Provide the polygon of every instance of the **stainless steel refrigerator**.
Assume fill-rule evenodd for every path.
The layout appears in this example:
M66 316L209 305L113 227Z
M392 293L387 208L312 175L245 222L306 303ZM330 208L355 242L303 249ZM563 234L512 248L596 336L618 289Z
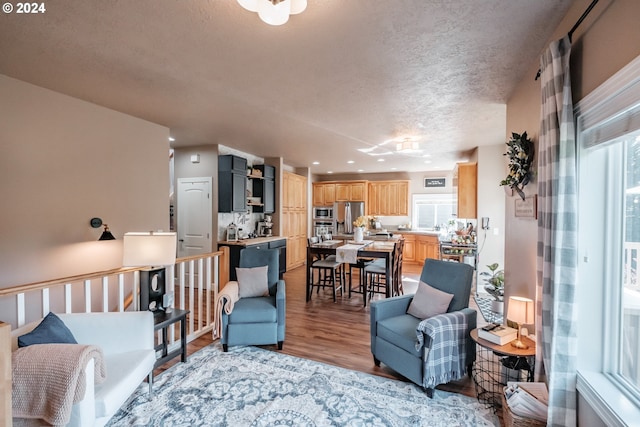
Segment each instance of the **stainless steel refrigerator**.
M337 234L353 234L353 222L360 216L365 215L365 209L364 202L358 202L338 202L334 203L333 213L334 219L334 229Z

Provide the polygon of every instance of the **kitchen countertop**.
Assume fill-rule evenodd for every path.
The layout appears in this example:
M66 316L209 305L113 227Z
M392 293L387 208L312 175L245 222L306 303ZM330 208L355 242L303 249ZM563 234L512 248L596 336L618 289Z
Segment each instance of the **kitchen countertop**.
M440 231L434 231L414 230L390 230L391 233L404 234L422 235L435 236L440 236Z
M236 241L219 241L217 245L228 245L245 246L265 243L285 239L287 238L283 236L271 236L269 237L262 237L243 239Z

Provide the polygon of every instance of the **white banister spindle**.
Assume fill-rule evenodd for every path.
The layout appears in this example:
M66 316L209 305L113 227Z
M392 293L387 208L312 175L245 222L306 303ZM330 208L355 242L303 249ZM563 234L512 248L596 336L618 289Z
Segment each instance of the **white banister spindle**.
M72 284L68 283L64 285L64 296L65 300L64 303L64 307L65 313L72 313Z
M189 309L191 313L194 313L195 304L194 303L195 294L194 290L195 286L194 278L195 274L195 261L190 259L189 264ZM190 316L189 315L188 333L191 334L194 330L194 315Z
M198 263L198 285L197 308L197 312L201 314L198 316L198 320L196 328L198 331L201 329L203 322L202 318L204 303L203 299L204 281L205 280L204 273L204 260L199 258Z
M110 311L108 306L109 302L109 278L110 277L106 276L102 278L102 312L108 312Z
M88 279L84 281L84 285L85 307L85 311L86 313L90 313L92 312L91 305L91 281L92 280Z
M184 310L186 305L185 304L185 262L181 262L179 266L179 288L180 302L180 306L179 308Z
M22 326L24 325L26 321L26 316L25 295L24 293L20 293L16 295L17 323L18 327Z
M139 271L135 271L133 276L132 297L132 304L135 311L141 310L140 309L140 301L138 296L140 291L140 273Z
M206 306L206 315L204 319L204 326L207 327L211 325L211 299L212 267L212 258L207 256L206 261L206 276L205 280L206 292L205 302Z
M46 288L42 289L42 315L43 317L47 315L48 314L50 310L50 306L49 301L50 301L49 296L49 288Z
M124 300L125 296L124 291L124 274L119 274L118 277L118 311L123 313L125 308L124 304Z

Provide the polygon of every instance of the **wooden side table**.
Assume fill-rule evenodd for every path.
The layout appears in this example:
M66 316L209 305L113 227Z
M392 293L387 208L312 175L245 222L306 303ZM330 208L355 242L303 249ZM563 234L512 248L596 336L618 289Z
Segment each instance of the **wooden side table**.
M155 362L154 368L158 367L177 356L180 355L183 363L187 361L187 349L186 326L186 317L189 312L188 310L174 309L170 312L160 311L154 313L154 331L162 330L162 342L156 346L156 351L162 351L161 355ZM168 328L177 322L180 322L180 327L181 347L168 353Z
M525 380L530 382L534 381L535 365L535 342L527 337L520 338L530 348L526 349L519 349L508 343L504 345L498 345L478 337L478 330L476 329L471 332L471 337L478 345L476 360L473 367L472 374L476 390L477 397L480 402L487 404L497 411L502 405L501 395L508 381L521 381Z

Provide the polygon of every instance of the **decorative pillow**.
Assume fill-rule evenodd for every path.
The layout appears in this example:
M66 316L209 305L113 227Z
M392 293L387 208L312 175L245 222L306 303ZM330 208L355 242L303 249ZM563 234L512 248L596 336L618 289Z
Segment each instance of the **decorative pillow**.
M446 313L454 294L449 294L430 286L422 281L420 280L417 291L412 300L408 308L407 313L422 320L441 314Z
M50 312L32 331L22 336L18 337L18 347L24 347L35 344L65 343L72 344L78 344L72 333L58 316L51 312Z
M240 298L255 297L266 296L269 294L268 287L268 266L259 266L261 267L247 268L236 268L236 272Z

